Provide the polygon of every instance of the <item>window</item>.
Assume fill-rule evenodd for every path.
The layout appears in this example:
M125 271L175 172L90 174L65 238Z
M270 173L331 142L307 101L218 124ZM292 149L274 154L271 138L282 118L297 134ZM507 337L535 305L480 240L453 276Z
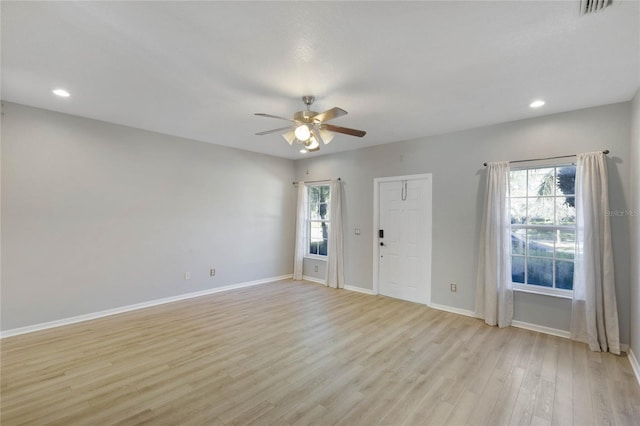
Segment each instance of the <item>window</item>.
M510 171L510 193L511 229L512 280L515 289L528 290L570 297L573 286L574 262L576 240L575 179L576 169L575 165L560 165L514 170Z
M308 188L308 198L309 202L307 220L307 232L308 250L307 254L313 256L327 256L328 246L328 240L330 221L329 213L330 211L330 187L327 183L326 184L310 185Z

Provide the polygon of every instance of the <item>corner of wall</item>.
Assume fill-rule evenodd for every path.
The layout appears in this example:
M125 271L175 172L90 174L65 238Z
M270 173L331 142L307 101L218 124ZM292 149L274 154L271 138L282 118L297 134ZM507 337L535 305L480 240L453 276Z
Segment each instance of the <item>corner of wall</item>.
M629 348L628 353L628 357L634 373L637 381L640 386L640 365L637 359L633 350Z
M630 345L631 349L630 354L640 354L640 263L632 259L640 259L640 139L640 87L636 92L632 102L632 118L630 148L630 192L631 196L630 205L632 214L630 218L631 222L631 273L630 278L631 304ZM634 370L640 384L640 371L636 359L636 364Z

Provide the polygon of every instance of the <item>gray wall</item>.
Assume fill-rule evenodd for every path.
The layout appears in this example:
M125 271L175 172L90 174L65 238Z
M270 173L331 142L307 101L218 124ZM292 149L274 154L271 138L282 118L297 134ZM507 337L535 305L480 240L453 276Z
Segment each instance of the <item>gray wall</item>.
M633 212L630 218L632 224L631 235L631 306L630 345L636 357L640 357L640 88L633 99L632 118L631 153L631 200L630 208Z
M432 302L473 311L484 168L481 162L561 155L610 148L609 165L612 210L640 210L638 175L638 152L639 102L637 94L633 106L634 132L631 136L632 103L615 104L314 158L295 162L9 103L5 104L2 120L1 205L2 217L1 330L10 329L231 284L288 274L292 271L295 193L291 180L312 180L342 177L344 184L346 284L372 289L373 178L433 172L433 241ZM617 293L623 342L629 342L631 329L634 353L640 354L638 247L638 217L612 217ZM569 329L570 301L518 292L515 299L517 320L560 329ZM323 261L305 261L305 275L324 279ZM357 144L357 140L340 136L334 142ZM449 281L458 283L458 293L449 293ZM207 276L210 267L218 269L215 279ZM185 271L190 271L193 279L184 281ZM361 236L354 235L355 227L361 228ZM634 236L630 255L630 235Z
M465 131L302 160L296 163L297 179L311 180L341 177L344 182L345 246L345 284L372 289L373 178L425 173L433 173L433 223L432 302L468 310L474 310L479 226L484 188L484 171L483 162L535 158L609 149L610 201L612 209L623 210L628 209L630 160L630 122L631 104L627 102L479 128ZM630 290L629 221L625 218L612 218L617 297L619 304L622 342L629 342ZM518 293L515 298L517 320L568 331L570 316L570 300ZM340 135L332 143L358 144L358 140ZM458 293L449 292L449 282L458 283ZM361 236L353 235L356 227L361 228Z
M295 212L294 165L291 161L14 104L5 103L2 121L2 281L1 328L5 330L227 285L290 274L292 269ZM209 278L209 268L217 268L217 277ZM191 272L191 280L184 280L185 271Z

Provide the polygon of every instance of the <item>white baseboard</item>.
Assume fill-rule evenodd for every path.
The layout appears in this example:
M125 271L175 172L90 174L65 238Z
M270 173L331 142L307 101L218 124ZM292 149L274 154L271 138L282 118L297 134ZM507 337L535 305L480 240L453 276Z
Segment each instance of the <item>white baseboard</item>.
M477 318L477 317L474 311L472 311L468 310L435 303L431 303L428 307L435 309L448 312L466 316L470 317Z
M322 279L309 276L303 276L303 280L319 284L326 285L326 283L325 279Z
M634 350L628 349L627 354L631 365L638 383L640 386L640 365L633 351Z
M565 330L557 329L549 327L539 325L525 322L513 320L511 324L514 327L551 335L568 339L570 339L570 332Z
M346 290L357 292L369 295L374 295L373 291L369 289L365 289L360 287L345 285L344 288ZM309 276L303 276L303 280L306 281L324 285L326 286L326 281L323 279L313 277Z
M292 275L283 275L283 276L267 278L248 282L240 283L174 296L106 310L88 314L27 326L8 330L0 332L0 339L4 338L48 329L86 321L131 311L155 306L188 299L226 291L264 284L276 281L292 278Z
M374 295L373 291L371 289L367 289L355 286L345 285L344 288L346 290L352 291L369 295Z
M548 327L529 323L520 321L512 321L511 325L515 327L565 338L570 339L570 332L563 330ZM429 307L436 309L466 316L475 318L479 318L474 311L433 303Z

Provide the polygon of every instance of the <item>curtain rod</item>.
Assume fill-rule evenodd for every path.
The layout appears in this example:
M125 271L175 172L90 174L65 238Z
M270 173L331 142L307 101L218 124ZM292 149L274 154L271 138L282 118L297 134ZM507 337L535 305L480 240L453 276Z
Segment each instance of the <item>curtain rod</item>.
M524 162L537 161L555 159L574 157L576 156L575 154L573 155L567 155L550 157L542 158L531 159L519 160L509 161L509 163L519 163ZM606 149L601 152L604 154L609 154L610 150ZM482 164L486 167L489 164L486 162Z
M303 183L311 183L326 182L331 181L326 179L324 180L307 181L303 181ZM296 185L300 182L298 181L293 181L292 184L294 185ZM339 177L336 179L339 181L341 181L341 178Z

